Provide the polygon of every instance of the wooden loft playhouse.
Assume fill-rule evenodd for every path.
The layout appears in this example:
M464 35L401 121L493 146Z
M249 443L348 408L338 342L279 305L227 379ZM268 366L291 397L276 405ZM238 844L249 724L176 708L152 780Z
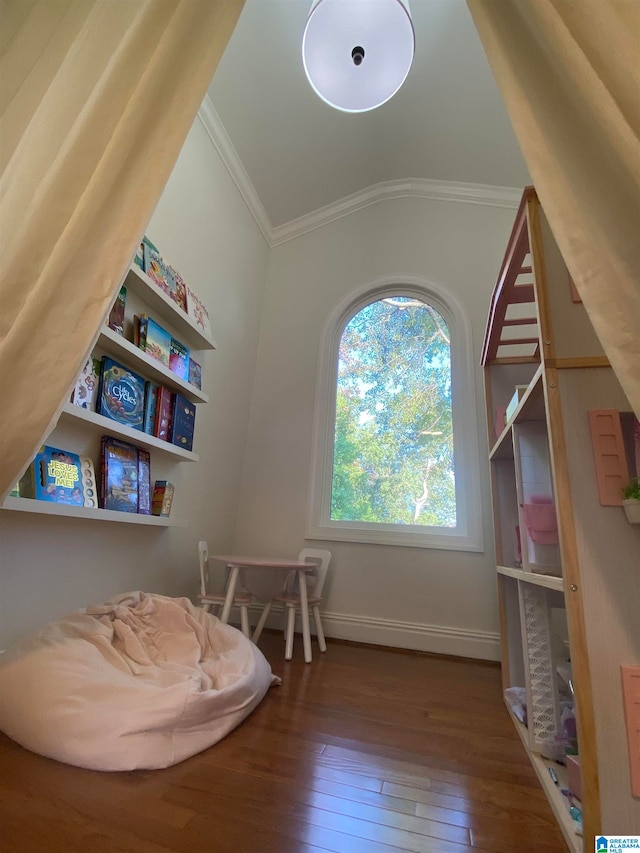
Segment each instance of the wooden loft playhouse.
M621 425L633 421L630 406L610 366L572 282L534 189L525 190L491 302L482 354L489 440L503 679L507 707L572 851L592 851L595 835L637 833L640 822L640 694L638 590L640 583L640 525L628 523L621 505L624 478L638 472L638 432L625 443ZM603 417L610 427L598 428Z

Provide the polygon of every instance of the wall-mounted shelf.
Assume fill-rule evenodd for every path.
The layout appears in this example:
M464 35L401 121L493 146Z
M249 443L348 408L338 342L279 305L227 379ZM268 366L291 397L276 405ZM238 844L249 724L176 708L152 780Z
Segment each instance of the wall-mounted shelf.
M149 306L150 312L155 318L161 318L167 321L175 328L177 333L182 335L194 349L211 350L216 348L212 338L196 325L189 315L183 312L137 265L133 264L127 274L123 283L127 288L134 292Z
M169 369L128 340L107 326L103 326L97 344L102 350L116 359L124 361L126 365L139 372L145 377L160 383L171 389L180 393L190 401L196 403L208 403L209 396L189 383L185 382Z
M522 569L501 566L497 566L497 573L506 576L534 585L563 592L564 590L564 582L563 578L545 574L529 572Z
M558 822L559 826L568 845L571 853L581 853L583 846L583 837L576 832L577 825L570 816L566 802L560 789L567 789L568 785L566 768L535 753L530 753L531 762ZM528 731L525 725L519 721L507 706L508 711L525 747L528 748ZM558 780L557 785L553 780L548 768L553 770Z
M604 461L595 457L589 418L631 409L582 304L573 301L567 267L533 187L524 193L490 305L482 356L487 411L503 679L504 690L525 687L528 728L512 718L572 851L592 851L596 837L610 826L624 836L640 824L640 803L624 771L631 755L624 734L625 714L620 691L620 666L635 659L638 631L637 598L639 530L628 524L616 506L608 506L599 490L598 465L612 480L613 503L618 503L624 475L612 465L613 445L619 459L631 450L628 436L614 438L610 423L602 422L596 430L603 446ZM560 788L567 787L561 766L552 765L560 780L557 786L550 777L548 756L563 758L558 736L562 737L561 705L574 706L581 779L572 781L581 796L584 837L578 836ZM507 425L502 419L521 386L527 387Z
M513 447L511 433L513 424L529 421L545 421L545 412L543 378L543 365L540 365L518 405L513 415L488 455L490 460L498 458L513 458Z
M132 428L94 412L67 402L61 414L61 420L69 419L71 421L78 420L99 433L112 435L150 450L161 452L180 461L199 461L199 455L143 432Z
M76 519L84 519L161 527L185 527L186 523L167 517L163 517L76 506L71 506L51 502L34 500L26 498L7 497L0 508L5 510L66 517Z

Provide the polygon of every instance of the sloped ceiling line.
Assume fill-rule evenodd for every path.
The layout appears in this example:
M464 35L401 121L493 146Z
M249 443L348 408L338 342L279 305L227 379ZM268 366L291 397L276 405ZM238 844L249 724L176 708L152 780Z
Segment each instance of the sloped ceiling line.
M216 149L268 245L275 247L327 224L383 200L408 197L491 206L517 210L522 193L522 188L515 188L409 178L376 184L298 218L279 226L273 227L262 203L210 99L207 95L197 113L212 143Z

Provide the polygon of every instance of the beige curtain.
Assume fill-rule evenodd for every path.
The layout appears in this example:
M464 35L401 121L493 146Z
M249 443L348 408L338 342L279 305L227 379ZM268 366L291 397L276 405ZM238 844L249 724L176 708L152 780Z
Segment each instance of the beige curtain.
M640 417L640 0L466 0L497 81L539 197L566 262L605 351L636 413Z
M170 173L245 1L239 0L0 0L0 499L8 492L51 430L94 341Z

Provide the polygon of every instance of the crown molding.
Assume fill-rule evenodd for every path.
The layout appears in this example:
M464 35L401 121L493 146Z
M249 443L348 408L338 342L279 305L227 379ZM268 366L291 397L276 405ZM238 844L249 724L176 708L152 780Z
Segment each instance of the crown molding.
M439 181L424 179L408 179L378 183L316 210L278 226L272 226L266 211L208 95L206 95L198 112L202 124L268 245L273 248L346 216L382 201L403 198L413 198L481 205L517 210L522 194L522 188L499 187L486 185Z
M272 229L271 243L274 247L381 201L402 198L414 198L482 205L517 210L522 194L522 188L514 188L451 182L444 182L425 179L408 179L378 183L340 200Z
M198 111L198 116L211 141L218 152L223 163L242 197L268 245L272 247L272 227L266 211L241 161L239 156L228 135L208 95L206 95Z

